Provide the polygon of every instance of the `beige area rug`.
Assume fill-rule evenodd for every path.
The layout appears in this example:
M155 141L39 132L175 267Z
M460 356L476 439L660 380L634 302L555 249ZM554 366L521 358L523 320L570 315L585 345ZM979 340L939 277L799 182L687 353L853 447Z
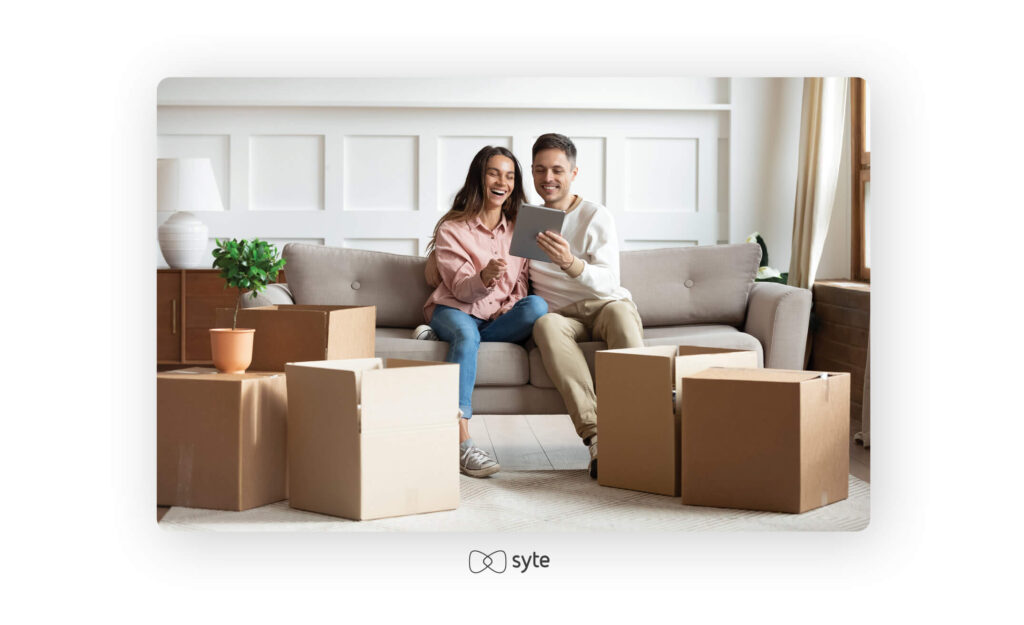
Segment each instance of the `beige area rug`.
M506 471L487 479L477 479L461 476L461 503L457 510L359 522L292 509L284 501L250 510L238 512L172 507L159 522L162 528L189 531L326 531L473 532L701 531L856 531L868 526L870 511L870 484L850 475L849 499L799 515L689 506L682 506L679 498L675 498L600 486L583 471L554 470L550 471Z

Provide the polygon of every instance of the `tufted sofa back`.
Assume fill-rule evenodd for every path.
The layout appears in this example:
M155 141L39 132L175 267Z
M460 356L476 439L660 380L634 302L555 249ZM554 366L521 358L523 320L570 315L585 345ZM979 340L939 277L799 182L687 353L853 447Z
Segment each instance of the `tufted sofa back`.
M375 305L378 327L414 327L424 322L422 308L432 290L424 281L425 258L421 257L362 250L290 243L283 248L288 285L296 304L325 305Z
M743 323L749 294L760 260L760 249L757 244L741 244L622 252L620 259L621 282L631 293L646 327L705 323L739 325ZM423 277L425 258L371 251L291 243L283 249L288 285L296 304L323 305L376 305L379 327L414 327L423 322L422 307L431 292Z
M761 255L760 247L753 243L675 248L623 252L620 256L620 276L622 284L630 291L645 327L711 323L738 326L743 324L746 312L748 295L757 273Z

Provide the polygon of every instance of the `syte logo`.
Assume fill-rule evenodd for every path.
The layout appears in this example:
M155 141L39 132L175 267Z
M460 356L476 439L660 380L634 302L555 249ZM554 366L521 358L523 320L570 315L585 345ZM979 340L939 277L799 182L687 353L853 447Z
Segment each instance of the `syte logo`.
M505 552L500 549L489 554L476 550L472 550L469 555L469 568L472 573L480 573L486 570L490 570L496 573L504 573L507 567L507 557Z
M508 557L505 551L497 550L488 554L478 550L472 550L469 555L469 568L472 573L477 574L487 570L497 573L505 573L508 566ZM529 555L522 555L514 554L511 559L512 563L512 568L517 570L521 573L525 573L532 568L549 568L551 557L534 552Z

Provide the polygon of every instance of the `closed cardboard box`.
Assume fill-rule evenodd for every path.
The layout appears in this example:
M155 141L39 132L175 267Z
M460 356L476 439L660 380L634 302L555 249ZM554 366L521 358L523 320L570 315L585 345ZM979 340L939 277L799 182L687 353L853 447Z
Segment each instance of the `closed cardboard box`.
M219 374L213 369L189 369L157 374L157 421L158 505L235 510L244 510L286 499L286 448L287 390L284 373Z
M386 369L379 358L291 363L286 366L289 397L289 506L360 521L457 508L459 498L458 427L458 364L388 359Z
M285 363L324 360L373 358L375 353L375 306L275 305L243 309L238 311L237 328L255 328L253 355L250 369L258 371L284 371ZM233 309L217 309L217 327L232 327Z
M670 345L598 351L596 355L596 379L599 443L599 459L598 482L603 485L673 496L680 495L680 464L678 396L673 402L673 390L679 388L678 382L682 376L712 367L758 367L757 353L753 351Z
M682 504L799 513L848 498L850 374L764 369L710 369L682 378L681 486Z

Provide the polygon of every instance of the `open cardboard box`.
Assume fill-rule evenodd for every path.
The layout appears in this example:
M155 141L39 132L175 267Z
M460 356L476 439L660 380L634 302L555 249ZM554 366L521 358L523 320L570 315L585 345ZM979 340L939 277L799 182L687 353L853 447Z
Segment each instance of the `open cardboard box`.
M766 369L710 369L683 377L681 399L681 478L682 504L799 513L848 498L850 374Z
M673 390L680 388L679 381L683 376L712 367L758 367L757 352L706 347L668 345L597 351L596 356L596 384L600 455L599 459L598 482L603 485L673 496L680 495L679 399L673 402Z
M287 390L284 373L219 374L213 369L194 368L157 374L157 505L236 510L244 510L286 499L286 446Z
M238 311L237 328L255 328L252 364L250 368L257 371L285 371L285 363L326 360L373 358L375 353L375 306L274 305L242 309ZM217 309L216 327L231 327L234 308Z
M455 509L459 501L458 426L458 364L388 359L385 367L380 358L289 363L286 367L289 398L289 505L295 508L357 520L363 520Z

